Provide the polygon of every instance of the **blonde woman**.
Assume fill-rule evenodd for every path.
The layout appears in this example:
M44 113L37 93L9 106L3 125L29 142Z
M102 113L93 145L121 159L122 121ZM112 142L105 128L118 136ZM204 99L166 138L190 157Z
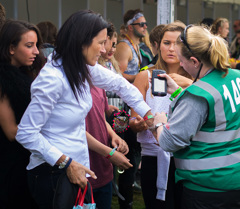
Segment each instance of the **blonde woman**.
M141 154L142 158L141 173L141 183L144 201L145 203L146 209L153 209L166 208L170 209L178 206L179 204L174 192L178 191L178 188L174 186L174 165L173 158L171 161L171 153L163 151L158 145L156 140L150 130L148 130L145 121L132 109L131 114L132 117L136 117L136 120L131 120L130 127L136 132L138 132L137 139L140 144L142 149ZM183 87L187 86L192 83L191 76L183 70L177 57L175 50L175 43L178 37L184 29L184 27L178 23L173 23L165 26L162 30L160 37L160 43L158 53L159 57L156 65L145 71L139 73L136 77L134 84L142 94L146 102L152 109L153 114L157 112L163 112L168 113L169 105L170 104L169 95L164 97L153 97L151 90L151 84L149 81L152 75L152 71L155 69L163 69L168 74L174 75L179 82Z
M229 33L229 23L228 19L220 17L220 18L215 19L211 28L211 32L216 35L220 35L222 38L227 39L227 37Z
M239 116L240 118L240 106L238 101L240 73L236 70L230 69L228 61L229 57L226 42L218 36L212 34L206 29L200 26L195 26L189 25L179 37L176 43L176 51L181 64L187 72L193 76L197 81L190 86L177 97L170 106L172 111L166 124L156 129L160 147L167 152L173 152L176 165L176 172L175 174L176 182L183 181L182 208L187 209L199 209L240 208L240 203L239 199L240 191L240 183L239 178L240 168L239 163L240 141L239 137L240 131ZM168 93L172 94L178 89L178 85L167 75L163 75L168 79ZM166 117L162 114L158 113L155 117L154 123L166 122Z

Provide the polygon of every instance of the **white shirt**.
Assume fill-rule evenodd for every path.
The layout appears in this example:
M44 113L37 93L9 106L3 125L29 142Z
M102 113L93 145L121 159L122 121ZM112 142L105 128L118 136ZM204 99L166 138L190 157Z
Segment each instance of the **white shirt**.
M85 129L85 118L92 106L92 101L89 84L85 81L85 90L81 86L82 95L78 97L79 103L76 99L69 84L63 69L52 65L52 61L48 61L32 84L31 89L31 101L23 116L19 125L16 140L32 153L30 157L30 162L27 167L28 170L32 169L37 166L45 162L51 165L55 165L58 159L64 154L72 158L76 161L89 168L89 159L88 148ZM143 116L151 109L144 101L140 92L125 79L98 64L94 66L88 66L91 76L93 84L98 87L117 92L128 105L134 108L139 115Z

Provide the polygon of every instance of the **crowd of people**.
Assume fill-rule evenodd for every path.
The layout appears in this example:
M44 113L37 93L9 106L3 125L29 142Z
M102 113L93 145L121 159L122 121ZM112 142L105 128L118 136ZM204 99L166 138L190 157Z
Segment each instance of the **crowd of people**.
M229 41L229 20L221 17L216 19L206 18L198 23L188 26L178 20L168 24L158 25L148 32L147 21L140 9L127 10L123 18L123 24L119 33L113 23L105 20L101 15L89 10L77 11L68 18L59 30L51 21L40 22L36 25L24 21L7 19L4 7L0 4L0 142L1 151L0 186L1 208L53 209L58 184L62 176L66 175L70 183L78 185L82 190L90 182L97 209L111 209L113 191L117 194L120 209L133 209L134 185L140 187L146 209L229 209L240 208L240 184L239 180L240 174L240 126L238 121L240 114L239 98L240 92L240 63L240 20L234 21L234 37ZM152 95L152 74L155 69L165 70L158 76L167 80L167 95L161 97ZM137 181L137 171L140 171L140 182ZM117 132L116 125L125 127ZM117 124L116 119L123 120Z

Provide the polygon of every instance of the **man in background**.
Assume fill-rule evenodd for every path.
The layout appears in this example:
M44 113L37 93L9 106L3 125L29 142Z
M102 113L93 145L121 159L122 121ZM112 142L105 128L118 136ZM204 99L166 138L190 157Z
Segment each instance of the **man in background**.
M124 35L124 37L117 45L115 56L115 57L119 64L123 77L127 79L129 82L133 83L137 73L139 72L142 59L139 47L140 39L141 38L145 36L147 32L147 23L145 18L141 10L139 9L135 9L137 10L129 10L125 13L124 18L123 18L126 31Z
M234 36L233 36L231 44L229 49L230 55L231 57L235 57L235 53L237 53L238 52L239 44L237 40L237 31L239 31L240 29L240 19L236 19L238 20L235 20L233 26L234 32Z
M141 39L146 35L147 31L147 23L145 18L140 8L135 10L128 10L125 14L123 19L125 28L122 38L117 45L115 57L119 64L120 69L124 78L125 78L131 83L133 83L135 78L139 71L142 60L139 44ZM133 201L133 187L139 163L141 159L140 150L140 146L137 140L136 134L129 128L124 134L124 139L128 145L129 149L129 153L125 156L130 159L130 163L134 166L124 171L124 173L119 175L118 184L120 194L124 197L125 201L119 198L120 209L131 209ZM125 110L130 114L129 107L125 106Z

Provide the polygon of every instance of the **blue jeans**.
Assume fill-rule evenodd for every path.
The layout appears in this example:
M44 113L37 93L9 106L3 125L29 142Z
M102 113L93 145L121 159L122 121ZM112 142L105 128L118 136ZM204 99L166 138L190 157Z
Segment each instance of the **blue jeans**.
M97 209L111 209L112 193L112 181L111 181L104 186L96 189L93 189L93 194L94 200L96 204Z
M58 166L53 166L53 167L46 163L44 163L33 169L28 171L28 182L30 191L37 204L39 208L40 209L52 209L53 207L53 198L59 176L65 171L60 169L59 170Z

